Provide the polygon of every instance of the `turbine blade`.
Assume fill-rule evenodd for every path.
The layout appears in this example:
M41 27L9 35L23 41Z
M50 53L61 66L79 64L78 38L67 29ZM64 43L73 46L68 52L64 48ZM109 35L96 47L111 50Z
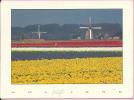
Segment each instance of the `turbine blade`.
M92 27L92 29L102 29L102 27Z
M90 27L80 27L80 29L88 29Z
M39 32L42 33L48 33L46 32Z
M90 15L89 18L89 27L92 27L92 19Z
M31 32L34 33L39 33L37 32Z

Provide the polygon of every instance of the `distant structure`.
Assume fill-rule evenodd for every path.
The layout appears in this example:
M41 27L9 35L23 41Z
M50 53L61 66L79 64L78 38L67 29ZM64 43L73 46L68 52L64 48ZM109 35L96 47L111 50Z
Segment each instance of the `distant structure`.
M46 32L41 32L40 29L40 25L38 23L38 31L36 32L31 32L37 34L38 34L38 39L42 38L41 37L41 34L44 33L48 33Z
M80 27L80 29L87 29L85 36L85 37L86 40L90 40L94 39L93 34L93 29L99 29L99 30L103 28L99 27L93 27L92 24L92 19L93 18L89 17L89 25L86 27Z

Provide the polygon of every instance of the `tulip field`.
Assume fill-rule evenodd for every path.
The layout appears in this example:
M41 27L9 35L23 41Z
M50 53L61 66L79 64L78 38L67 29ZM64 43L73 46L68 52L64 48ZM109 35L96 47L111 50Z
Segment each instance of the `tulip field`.
M64 41L66 40L62 41L43 41L37 42L40 40L36 41L34 39L33 41L29 42L31 41L26 41L26 44L23 40L24 43L12 43L11 46L14 47L121 47L122 45L122 41L120 40L97 40L93 41L93 40L91 41L87 40L89 41L83 40L84 41L78 40L74 40Z
M12 60L11 65L12 65L11 72L11 83L14 84L122 84L123 82L123 76L122 78L123 72L123 64L122 51L117 51L119 52L113 51L102 52L88 51L81 51L77 52L73 51L12 51L12 57L11 55Z

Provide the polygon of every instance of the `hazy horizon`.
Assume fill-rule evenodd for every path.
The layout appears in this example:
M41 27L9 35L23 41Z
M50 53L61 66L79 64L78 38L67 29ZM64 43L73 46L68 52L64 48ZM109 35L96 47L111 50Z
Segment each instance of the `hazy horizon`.
M11 23L12 27L24 27L29 25L42 24L40 25L53 24L57 24L61 25L66 24L82 24L87 25L88 23L88 19L90 15L92 18L92 24L106 23L117 24L121 24L122 26L122 9L54 9L38 9L40 10L34 9L29 10L27 9L12 9L11 14Z

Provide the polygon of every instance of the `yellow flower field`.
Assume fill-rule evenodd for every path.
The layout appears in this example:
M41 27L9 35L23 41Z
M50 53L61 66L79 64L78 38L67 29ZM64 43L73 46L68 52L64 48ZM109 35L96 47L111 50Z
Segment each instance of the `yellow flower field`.
M104 58L83 58L65 59L55 59L49 60L45 59L41 60L26 60L12 61L12 84L120 84L123 82L122 71L123 73L122 68L123 64L122 57L106 57Z

